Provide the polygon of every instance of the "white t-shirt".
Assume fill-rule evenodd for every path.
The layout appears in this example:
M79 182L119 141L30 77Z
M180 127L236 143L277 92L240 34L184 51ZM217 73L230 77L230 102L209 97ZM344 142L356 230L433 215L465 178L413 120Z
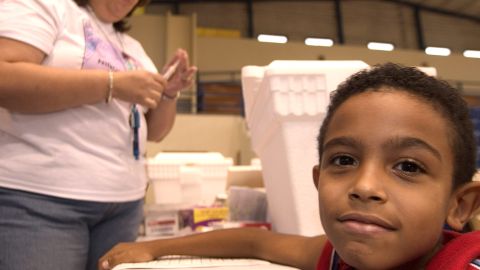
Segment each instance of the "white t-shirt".
M146 123L142 113L140 129L140 160L134 160L132 143L133 133L128 121L131 109L131 104L114 99L108 104L102 102L92 105L86 105L62 111L42 114L23 114L11 112L0 107L0 187L16 189L66 198L102 202L119 202L139 199L144 196L147 181L145 163L142 157L145 151L146 137ZM139 43L128 35L116 34L111 24L100 23L87 9L78 7L73 0L0 0L0 36L25 42L43 51L47 56L42 65L70 69L81 69L126 70L131 63L137 68L156 72L156 68ZM133 58L127 64L120 51L122 51Z

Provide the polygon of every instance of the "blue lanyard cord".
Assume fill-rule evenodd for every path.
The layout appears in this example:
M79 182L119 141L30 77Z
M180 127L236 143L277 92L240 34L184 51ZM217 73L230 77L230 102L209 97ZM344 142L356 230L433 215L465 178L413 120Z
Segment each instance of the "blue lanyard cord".
M136 160L140 159L139 158L140 153L139 146L139 135L140 119L140 115L137 108L136 104L132 104L131 108L130 121L130 125L133 131L133 155Z
M139 146L139 138L140 118L140 114L135 103L131 105L130 124L133 131L133 155L135 159L135 160L139 160L140 153ZM132 58L126 54L122 53L126 70L135 70L137 69L135 64Z
M95 15L91 9L87 6L88 11L92 14L92 20L96 25L101 32L105 39L110 45L110 46L114 51L117 57L123 64L125 70L136 70L137 66L135 62L125 51L122 40L118 33L115 33L118 43L121 47L121 51L119 53L117 48L107 35L104 30L99 24ZM131 109L129 120L133 133L133 155L135 160L139 160L140 153L139 146L139 135L140 119L140 115L138 110L136 104L132 104Z

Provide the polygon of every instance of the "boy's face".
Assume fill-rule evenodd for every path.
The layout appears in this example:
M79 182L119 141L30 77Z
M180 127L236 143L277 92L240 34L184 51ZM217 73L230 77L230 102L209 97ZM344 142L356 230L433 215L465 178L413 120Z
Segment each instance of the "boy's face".
M424 264L440 245L442 228L446 218L451 195L453 167L453 155L448 139L448 126L443 117L428 104L404 92L387 90L380 92L367 92L352 97L340 106L333 116L324 140L324 150L321 163L314 171L314 176L318 179L317 183L321 221L328 237L343 260L358 269L415 269L420 265Z

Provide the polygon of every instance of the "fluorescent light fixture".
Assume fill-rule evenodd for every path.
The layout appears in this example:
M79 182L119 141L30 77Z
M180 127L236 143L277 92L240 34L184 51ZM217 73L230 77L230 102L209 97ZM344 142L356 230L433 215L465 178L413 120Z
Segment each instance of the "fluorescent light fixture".
M324 38L306 38L305 40L305 44L309 46L320 46L329 47L333 46L333 42L334 43L332 39Z
M451 52L450 49L441 47L428 47L425 49L425 53L429 55L443 56L447 56L450 55Z
M480 51L476 50L465 50L463 53L464 58L465 57L474 58L480 58Z
M288 39L287 38L286 36L278 35L274 35L260 34L259 36L258 34L257 40L261 42L279 43L286 43Z
M387 51L391 51L394 49L394 45L390 43L373 42L369 42L367 46L369 48L367 49L374 50Z

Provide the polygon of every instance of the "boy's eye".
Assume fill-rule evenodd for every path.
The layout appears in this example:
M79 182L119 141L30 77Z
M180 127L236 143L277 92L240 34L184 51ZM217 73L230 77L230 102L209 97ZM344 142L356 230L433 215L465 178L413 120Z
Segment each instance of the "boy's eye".
M332 159L331 162L332 163L335 165L340 166L351 166L356 164L356 160L353 158L349 156L345 155L339 155L341 156L337 156Z
M422 173L426 171L418 164L414 162L410 161L403 161L396 165L395 168L396 169L405 173L411 174L414 173Z

